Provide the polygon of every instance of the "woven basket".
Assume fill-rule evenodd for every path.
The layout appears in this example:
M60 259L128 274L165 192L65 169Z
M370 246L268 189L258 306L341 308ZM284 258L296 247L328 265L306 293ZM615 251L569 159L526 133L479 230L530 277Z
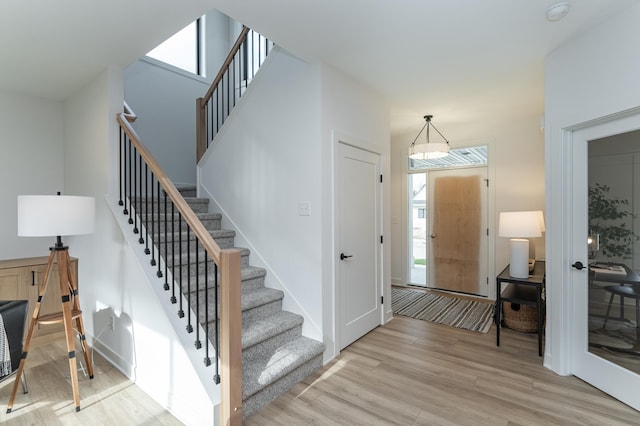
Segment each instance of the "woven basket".
M507 327L520 332L524 332L528 333L533 332L537 332L537 310L535 306L516 304L518 303L503 302L504 324Z

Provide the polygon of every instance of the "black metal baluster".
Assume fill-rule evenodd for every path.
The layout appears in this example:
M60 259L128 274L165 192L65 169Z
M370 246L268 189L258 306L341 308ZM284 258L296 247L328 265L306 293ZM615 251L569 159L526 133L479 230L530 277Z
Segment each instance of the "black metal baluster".
M192 266L191 262L190 239L191 230L189 225L187 225L187 263L188 267L187 282L187 306L191 309L191 270ZM186 329L190 334L193 330L191 324L191 314L187 316L188 323Z
M235 108L236 102L236 62L235 55L232 61L232 66L233 86L233 98L232 96L233 101L233 105Z
M205 318L204 322L205 326L205 334L207 341L209 338L209 302L208 269L208 253L205 249L204 254L204 294L205 304L204 308L205 312ZM206 366L211 366L211 359L209 353L209 345L205 343L205 353L204 362Z
M168 240L169 236L168 229L168 214L167 199L167 195L166 191L163 191L164 197L164 229L165 235L164 244L165 248L164 257L164 273L165 281L163 289L167 292L170 288L168 281L168 276L167 271L168 266L167 263L169 258L168 245Z
M154 191L154 186L155 177L152 170L151 172L151 195L150 193L151 199L150 201L151 205L151 222L150 220L151 228L151 237L153 240L153 245L158 245L155 237L155 225L154 212L155 208ZM150 262L151 266L156 266L155 253L155 247L153 246L151 248L151 258Z
M161 189L159 180L157 180L157 201L158 205L157 211L158 209L157 224L157 240L155 245L158 253L158 260L157 264L158 268L156 274L160 279L163 275L162 274L160 258L161 256L160 249L162 245L161 236L161 221L160 216L161 218L160 205L161 199L160 191ZM166 193L165 196L166 198Z
M150 254L149 243L149 195L148 185L149 181L149 173L148 166L145 161L145 208L145 254L148 255Z
M199 240L197 237L195 240L195 245L196 267L195 266L196 274L195 281L195 286L196 304L195 302L196 310L195 317L198 323L200 320L200 307L199 302L200 298L199 293L200 289L199 286L200 282L199 255ZM199 350L202 346L200 338L200 327L196 326L196 334L195 347Z
M135 161L133 158L133 145L129 138L129 154L128 177L128 182L129 186L128 190L128 212L129 216L128 223L133 225L132 212L132 173L132 162L135 163Z
M179 238L179 292L181 296L179 300L180 300L178 314L180 318L184 317L183 302L183 273L182 250L182 213L178 212L179 220L179 228L178 232Z
M123 171L123 153L124 139L126 136L122 127L120 127L120 132L119 155L119 197L118 206L124 206L123 197L123 190L122 188L124 180Z
M138 181L139 191L138 189L139 196L136 208L137 218L139 218L140 224L140 231L144 225L142 218L143 218L142 213L142 202L144 198L142 190L142 182L143 178L142 177L143 163L142 156L139 156L139 177ZM139 244L144 244L145 240L142 232L141 231L138 240ZM144 164L146 165L146 161Z
M214 294L215 320L216 328L214 337L215 343L216 354L215 358L215 368L214 381L216 384L220 384L219 363L219 357L218 355L220 351L219 338L220 331L219 326L220 319L219 316L219 312L218 295L219 291L218 284L218 265L214 263Z
M139 233L137 221L139 208L138 203L139 203L138 198L137 191L138 181L137 183L138 175L138 164L141 160L141 156L138 153L136 148L134 146L134 150L133 169L134 167L133 176L133 187L132 200L136 215L133 215L134 220L134 224L133 233L138 234Z
M172 201L171 206L171 219L172 217L171 226L171 232L173 236L171 245L172 247L172 258L173 260L171 270L172 268L172 276L173 278L171 286L172 290L172 294L170 300L172 304L176 304L176 291L175 293L176 278L175 269L176 261L180 261L180 258L176 256L175 241L176 243L175 224L175 205Z
M125 216L129 214L127 206L127 190L128 168L128 157L127 159L128 146L130 145L130 141L127 135L125 134L124 144L125 142L124 151L124 177L123 186L124 196L123 205L124 203L123 213Z

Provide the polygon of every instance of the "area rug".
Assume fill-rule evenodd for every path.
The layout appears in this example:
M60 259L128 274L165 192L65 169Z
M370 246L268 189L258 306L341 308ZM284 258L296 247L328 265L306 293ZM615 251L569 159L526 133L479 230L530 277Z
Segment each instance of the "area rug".
M458 328L485 333L489 332L493 319L494 304L454 297L440 296L429 291L425 291L392 287L392 309L395 314L438 323Z

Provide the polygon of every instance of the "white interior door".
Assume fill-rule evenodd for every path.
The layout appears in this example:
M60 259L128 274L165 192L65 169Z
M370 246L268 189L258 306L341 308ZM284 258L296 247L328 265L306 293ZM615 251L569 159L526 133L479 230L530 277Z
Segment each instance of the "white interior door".
M382 316L380 272L380 182L379 155L341 143L339 143L339 162L337 182L338 202L338 272L339 318L340 349L344 348L380 324Z
M634 271L634 258L638 256L637 249L616 256L602 247L610 237L601 236L601 244L595 258L589 260L587 239L590 229L596 226L597 211L593 201L599 198L593 193L596 183L606 185L608 189L604 191L605 198L628 201L616 204L620 209L634 211L640 202L640 196L635 196L640 168L634 158L640 150L636 139L620 152L620 145L609 138L640 128L640 115L621 118L575 131L572 136L572 182L570 206L566 213L572 224L566 269L572 271L568 274L573 313L571 325L573 373L584 380L636 409L640 409L640 336L634 300L626 300L632 304L626 311L625 318L620 317L620 300L618 296L614 297L609 318L605 324L608 303L613 289L625 286L640 291L640 284L624 283L624 276L619 274L620 282L616 282L616 274L607 274L607 280L595 279L606 275L595 275L599 263L611 262L625 266ZM629 229L638 229L630 216L619 219L600 222L599 226L627 221ZM590 263L589 268L580 268Z
M427 236L429 259L427 266L429 287L470 294L488 296L488 225L487 202L488 196L486 167L473 167L428 172L428 212L429 232Z

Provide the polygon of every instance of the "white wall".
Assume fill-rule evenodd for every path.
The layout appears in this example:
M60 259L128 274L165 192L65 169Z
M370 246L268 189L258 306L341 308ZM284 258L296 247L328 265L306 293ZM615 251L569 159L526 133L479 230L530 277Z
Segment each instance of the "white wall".
M497 236L499 211L544 210L545 197L544 160L544 137L540 127L541 114L505 122L472 122L439 129L450 141L452 148L482 145L488 145L490 190L488 211L490 232L489 263L489 284L487 292L489 298L495 300L495 277L509 262L509 248L508 239ZM408 168L407 149L419 130L417 127L416 133L393 137L391 150L392 160L392 254L392 275L394 283L407 284L407 202L407 174ZM531 239L537 259L545 259L544 237Z
M304 63L277 48L272 51L258 74L226 123L216 142L200 162L200 188L213 199L239 234L236 238L236 245L241 246L245 244L251 249L251 265L267 267L267 286L284 289L290 296L284 300L284 309L303 314L306 318L304 326L305 335L321 340L322 309L321 229L320 97L318 68ZM299 202L310 202L311 216L298 216Z
M200 77L152 59L141 59L128 66L125 70L125 99L139 118L133 125L143 142L175 184L196 184L196 99L204 95L227 55L231 46L235 40L230 40L230 27L229 18L215 10L206 14L205 60L207 65L207 78Z
M212 149L202 158L200 175L201 189L211 196L238 233L236 245L247 244L251 249L251 264L268 268L266 286L285 290L284 309L305 315L303 334L326 343L325 361L338 353L335 344L334 247L333 158L337 135L359 145L382 154L383 170L388 170L389 114L385 103L378 97L339 73L322 65L305 63L276 47L272 52L227 122ZM389 247L385 247L383 275L390 301ZM299 202L310 202L311 216L299 216ZM385 184L383 222L388 223L388 190Z
M581 124L640 106L640 86L637 79L640 74L640 64L637 47L640 43L640 30L637 24L640 20L640 6L634 6L625 12L573 39L550 54L546 60L545 91L546 134L547 228L547 282L556 284L547 286L547 323L545 353L545 365L561 374L569 374L573 371L570 356L571 329L569 312L573 309L569 290L571 282L567 266L568 243L565 239L571 224L565 217L565 201L568 195L567 190L570 177L565 169L567 154L563 149L564 130Z
M0 219L0 259L9 259L38 256L49 256L48 248L55 242L51 238L17 237L17 195L54 195L59 191L65 193L63 178L63 125L62 121L63 111L62 103L38 98L4 92L0 92L0 127L2 131L0 137L0 179L3 183L0 187Z
M118 367L161 404L186 422L195 423L213 416L212 404L180 342L140 266L136 261L104 199L115 185L109 167L111 150L116 147L118 134L115 118L116 112L121 110L123 86L120 70L111 68L67 101L59 102L0 92L0 126L3 130L0 175L5 183L0 194L5 201L0 206L2 213L0 259L8 259L48 255L48 248L54 241L50 238L17 238L16 203L17 194L55 194L57 190L65 194L94 196L96 200L96 230L93 235L64 238L71 255L79 258L79 289L87 338L93 346L95 336L101 339L96 345ZM112 314L116 316L115 331L107 330L108 318ZM97 374L94 380L102 380Z
M324 341L327 346L325 360L338 355L340 349L336 342L339 329L336 310L337 306L336 296L338 279L335 265L341 248L336 246L338 239L337 231L338 211L334 178L338 162L337 152L339 142L345 142L380 155L382 174L387 177L382 183L382 234L387 242L382 247L382 294L385 301L381 322L386 322L392 317L391 306L391 262L390 225L391 221L390 148L390 115L388 105L382 97L361 84L327 66L321 67L322 126L321 132L322 166L321 184L322 196L322 275L323 319Z

